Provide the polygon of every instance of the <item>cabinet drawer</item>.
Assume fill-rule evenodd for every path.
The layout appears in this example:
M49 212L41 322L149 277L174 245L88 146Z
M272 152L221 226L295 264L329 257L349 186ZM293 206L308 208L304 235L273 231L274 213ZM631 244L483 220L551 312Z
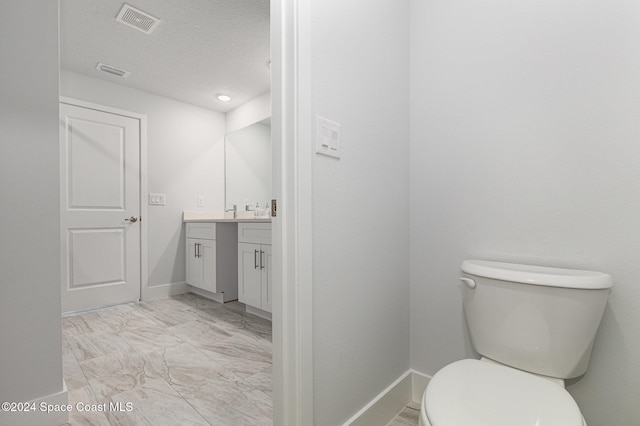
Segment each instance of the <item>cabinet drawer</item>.
M238 223L238 242L264 244L272 244L271 231L271 223Z
M194 238L207 239L214 240L216 231L216 223L186 223L186 234L187 238Z

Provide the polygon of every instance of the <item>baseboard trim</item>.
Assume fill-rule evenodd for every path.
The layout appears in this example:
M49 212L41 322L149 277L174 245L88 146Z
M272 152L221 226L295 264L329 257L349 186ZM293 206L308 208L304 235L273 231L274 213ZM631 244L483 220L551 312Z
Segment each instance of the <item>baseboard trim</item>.
M152 300L171 296L176 295L183 294L188 292L190 286L184 282L180 282L176 283L172 283L150 286L142 288L142 295L141 300L144 301Z
M57 393L41 397L28 402L27 405L35 407L35 410L31 411L14 412L8 411L0 411L0 425L25 426L58 426L68 423L68 412L59 410L52 409L51 412L47 412L49 407L64 406L68 405L68 392L65 384L63 390Z
M342 426L385 426L396 416L403 410L406 405L412 401L419 402L431 376L410 369L401 376L393 383L383 391L346 422Z
M224 294L214 293L189 285L188 287L188 291L197 295L199 295L206 298L222 304L224 303Z
M249 305L246 305L245 310L246 312L257 316L267 320L272 321L272 313L253 307Z
M425 390L432 376L419 372L415 370L411 370L412 376L412 400L420 403L422 399Z
M411 369L400 377L364 407L344 424L344 426L372 426L376 425L383 426L388 424L406 405L412 399L412 384Z

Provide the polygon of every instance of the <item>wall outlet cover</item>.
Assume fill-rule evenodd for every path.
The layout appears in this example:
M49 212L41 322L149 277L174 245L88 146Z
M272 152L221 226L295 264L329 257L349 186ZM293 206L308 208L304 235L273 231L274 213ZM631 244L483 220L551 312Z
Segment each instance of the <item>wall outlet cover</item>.
M165 205L166 203L166 194L154 193L149 193L149 205Z
M316 117L316 153L338 159L340 158L340 140L341 124L332 121L318 115Z

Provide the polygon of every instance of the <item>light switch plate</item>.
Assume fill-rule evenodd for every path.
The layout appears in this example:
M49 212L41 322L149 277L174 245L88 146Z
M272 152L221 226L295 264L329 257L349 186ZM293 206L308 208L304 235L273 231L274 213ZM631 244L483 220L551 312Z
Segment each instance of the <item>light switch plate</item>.
M318 115L316 117L316 153L338 159L340 158L340 138L341 124L332 121Z
M149 193L149 205L165 205L166 203L166 194L154 193Z

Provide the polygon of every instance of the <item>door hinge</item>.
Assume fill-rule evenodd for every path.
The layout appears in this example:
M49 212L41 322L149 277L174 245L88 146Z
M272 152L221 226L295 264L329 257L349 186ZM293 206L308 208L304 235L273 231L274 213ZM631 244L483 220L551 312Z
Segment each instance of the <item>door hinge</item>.
M276 199L272 199L271 202L271 217L276 217L277 215L277 201Z

